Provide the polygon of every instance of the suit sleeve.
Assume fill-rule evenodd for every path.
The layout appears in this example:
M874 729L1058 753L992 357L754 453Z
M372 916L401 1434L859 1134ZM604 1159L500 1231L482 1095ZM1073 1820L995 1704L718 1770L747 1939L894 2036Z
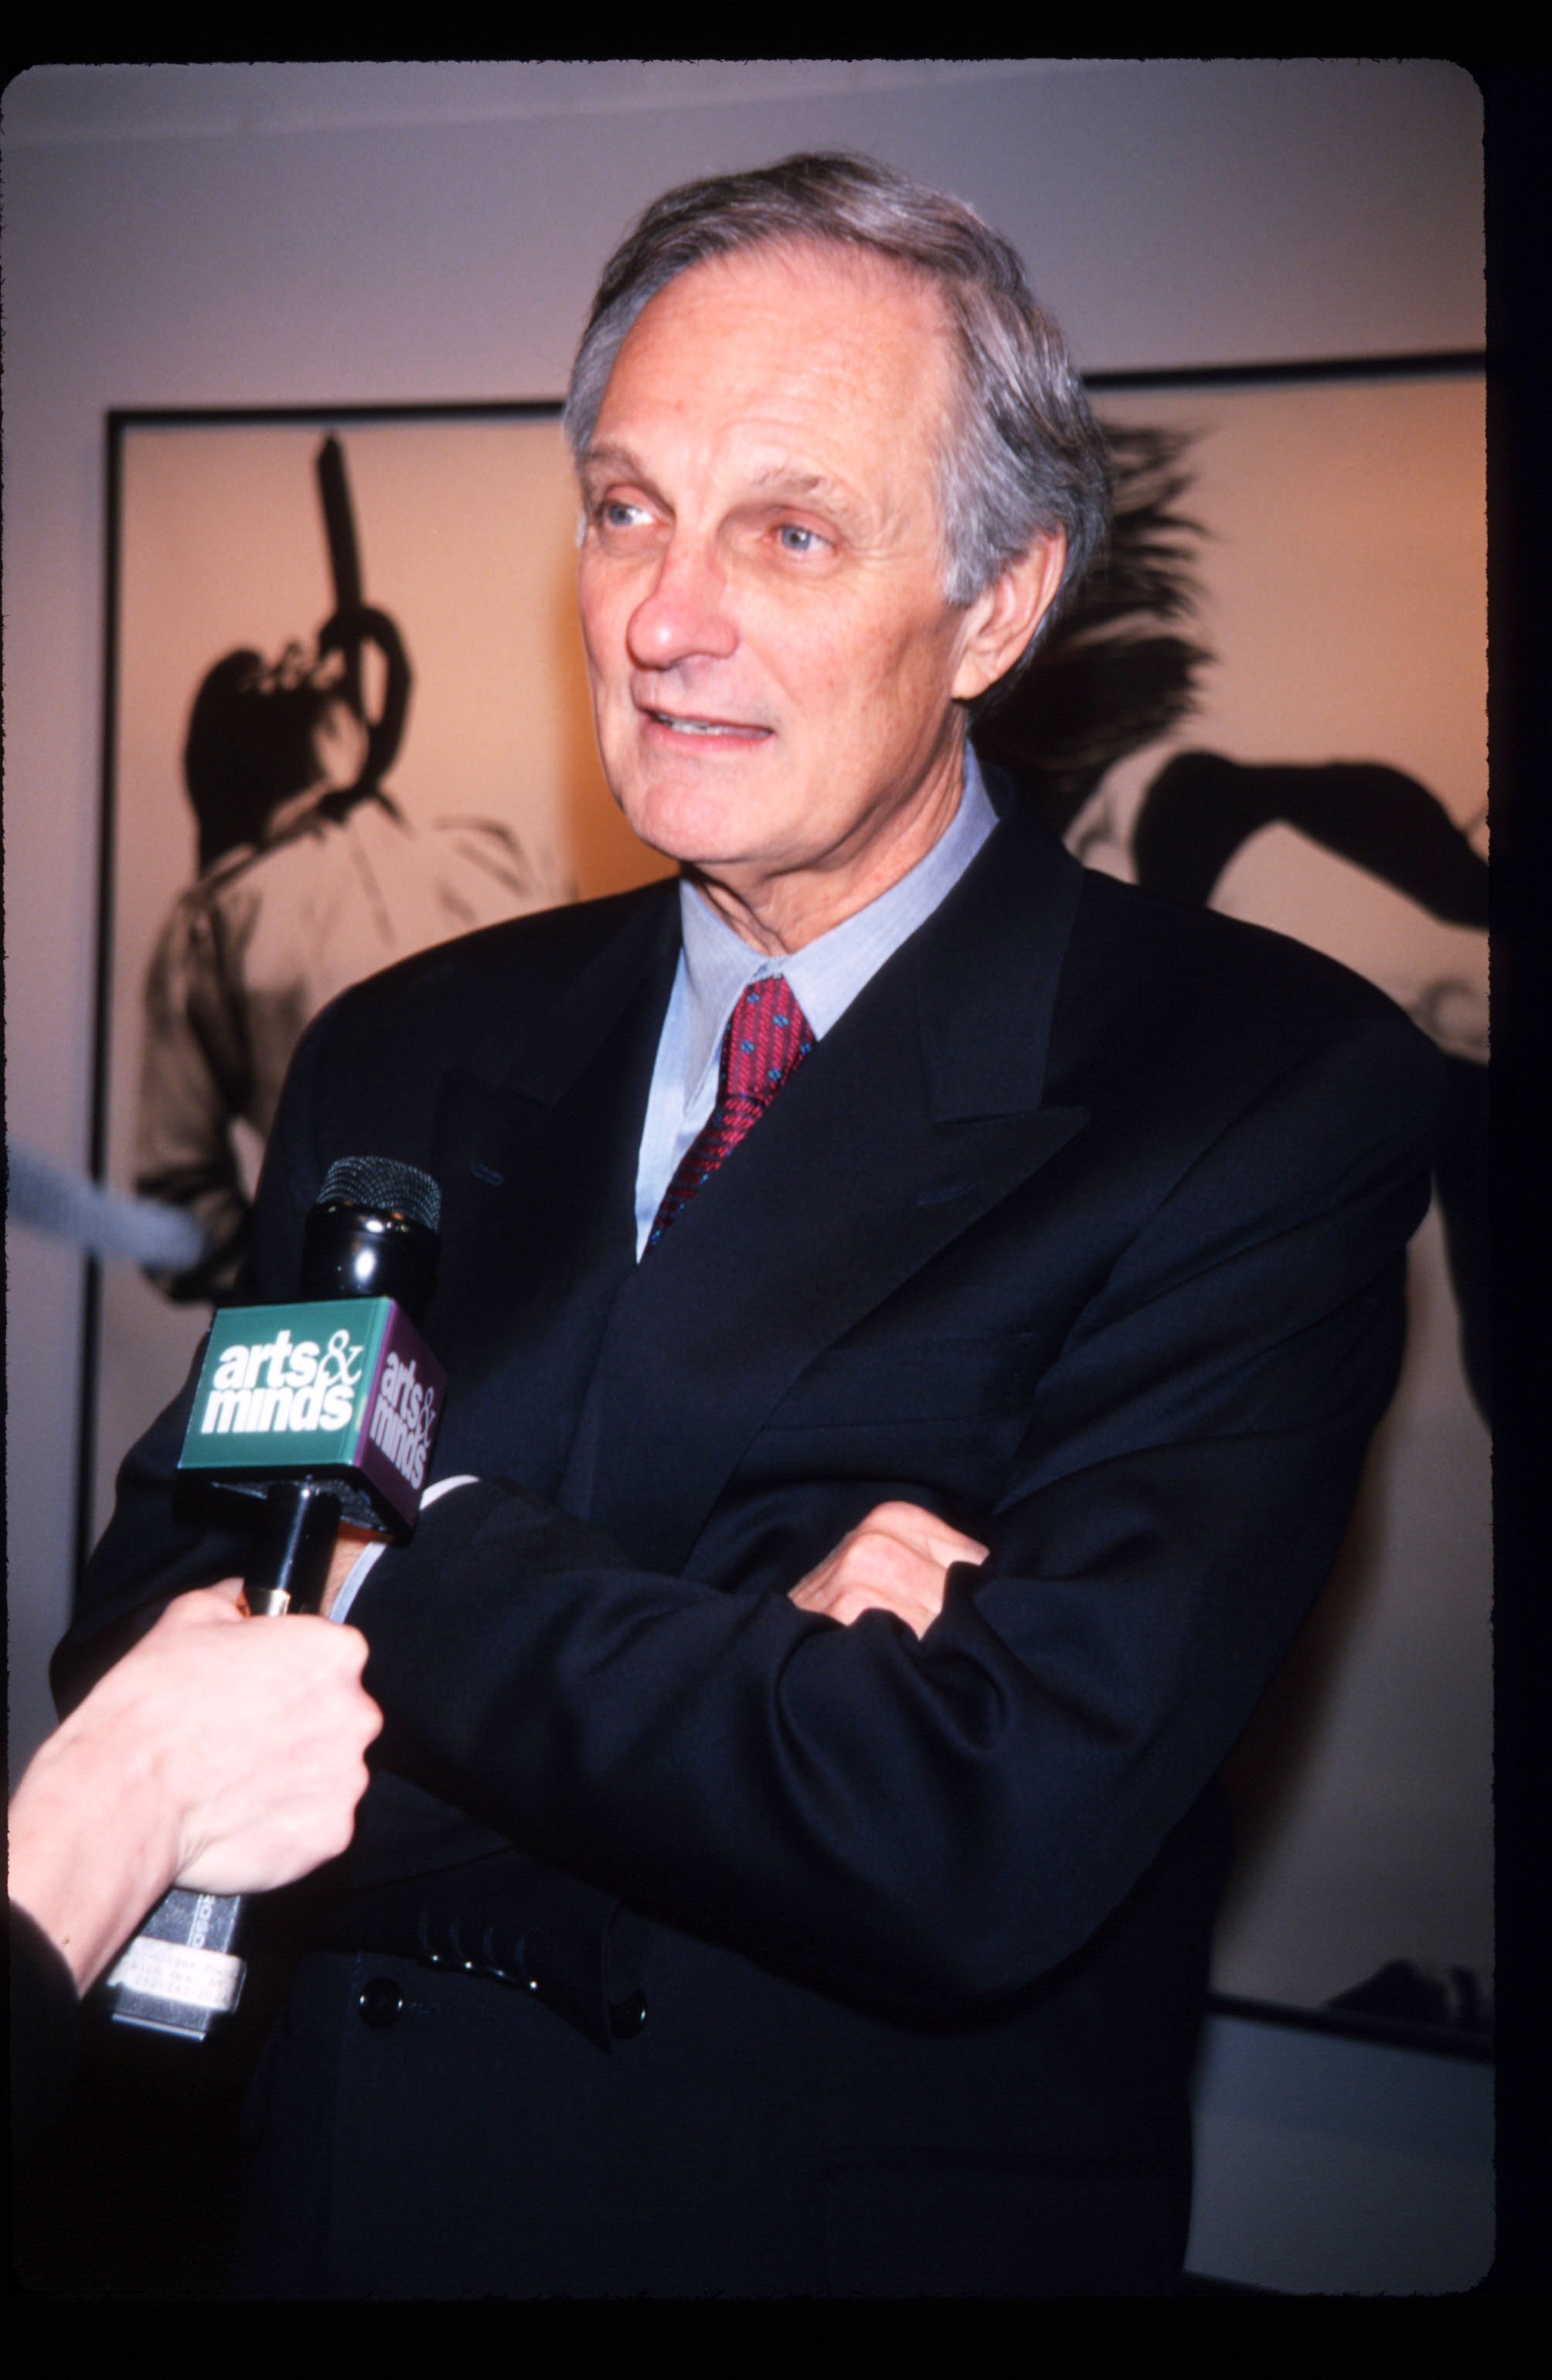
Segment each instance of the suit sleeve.
M1022 1447L989 1529L991 1560L953 1572L944 1614L922 1640L884 1613L844 1629L775 1595L733 1596L640 1570L604 1537L494 1481L460 1492L428 1514L413 1547L379 1563L351 1614L373 1646L366 1680L417 1756L460 1779L466 1806L537 1853L668 1921L829 1984L931 2011L1021 1989L1083 1945L1139 1879L1231 1750L1336 1557L1371 1430L1392 1393L1404 1337L1404 1245L1424 1211L1437 1074L1430 1050L1395 1017L1370 1012L1366 1022L1293 1069L1204 1150L1114 1264L1036 1390ZM1333 1114L1363 1121L1334 1135Z

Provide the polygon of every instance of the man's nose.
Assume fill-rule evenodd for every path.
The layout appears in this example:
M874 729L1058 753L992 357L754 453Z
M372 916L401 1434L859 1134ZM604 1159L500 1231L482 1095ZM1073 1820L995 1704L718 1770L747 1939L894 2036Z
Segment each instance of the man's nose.
M631 660L641 669L663 669L695 657L730 657L739 641L726 574L715 553L697 542L676 536L662 554L652 585L629 618L626 634Z

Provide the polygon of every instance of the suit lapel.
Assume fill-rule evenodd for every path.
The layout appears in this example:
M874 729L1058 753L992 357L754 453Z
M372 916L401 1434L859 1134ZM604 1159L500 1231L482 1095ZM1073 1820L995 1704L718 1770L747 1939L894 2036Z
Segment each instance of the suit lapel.
M558 1000L534 1019L500 1084L455 1068L444 1077L436 1128L437 1171L444 1187L443 1270L427 1335L459 1350L437 1466L443 1475L462 1469L513 1477L538 1496L553 1499L615 1293L634 1268L634 1177L648 1089L677 953L677 903L672 884L636 905Z
M733 1470L772 1408L808 1364L1066 1144L1085 1123L1084 1111L1040 1106L1060 967L1081 883L1081 869L1039 826L1013 810L934 917L882 968L688 1210L620 1287L610 1314L560 1500L617 1536L639 1561L671 1570L682 1564Z

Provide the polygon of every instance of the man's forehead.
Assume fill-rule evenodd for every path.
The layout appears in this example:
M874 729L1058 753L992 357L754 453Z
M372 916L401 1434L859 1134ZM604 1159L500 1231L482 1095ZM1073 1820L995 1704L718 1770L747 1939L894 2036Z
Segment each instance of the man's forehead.
M947 308L929 281L867 250L810 241L764 244L691 265L654 294L625 334L605 384L585 462L596 465L619 460L651 418L733 400L733 411L747 422L746 466L761 480L818 492L832 457L805 455L786 432L811 408L810 419L886 404L902 429L938 382L946 401L954 371Z

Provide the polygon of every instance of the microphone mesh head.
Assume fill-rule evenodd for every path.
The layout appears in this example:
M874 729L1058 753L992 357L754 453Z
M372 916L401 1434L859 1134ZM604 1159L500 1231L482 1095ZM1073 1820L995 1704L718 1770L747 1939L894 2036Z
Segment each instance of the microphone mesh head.
M435 1178L408 1163L381 1158L353 1157L337 1160L327 1172L315 1203L318 1207L344 1204L376 1212L399 1215L435 1232L440 1229L441 1190Z

